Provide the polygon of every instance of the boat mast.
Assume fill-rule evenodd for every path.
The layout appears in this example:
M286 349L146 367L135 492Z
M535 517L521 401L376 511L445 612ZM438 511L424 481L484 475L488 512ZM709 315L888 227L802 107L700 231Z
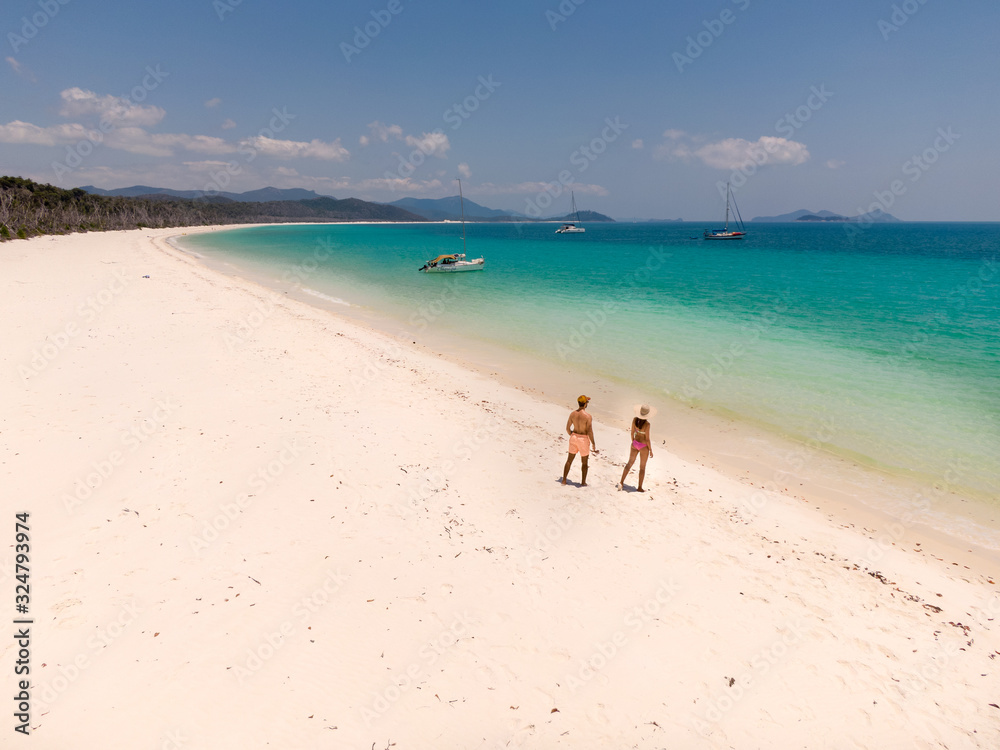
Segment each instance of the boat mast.
M459 184L460 194L461 213L462 227L463 255L466 251L466 236L465 232L464 211L464 198L462 193L461 182L459 178L457 180Z
M730 184L731 183L727 182L727 195L726 214L724 231L728 232L729 204L730 206Z
M571 190L571 195L572 207L576 222L579 223L580 221L578 211L575 204L575 193Z

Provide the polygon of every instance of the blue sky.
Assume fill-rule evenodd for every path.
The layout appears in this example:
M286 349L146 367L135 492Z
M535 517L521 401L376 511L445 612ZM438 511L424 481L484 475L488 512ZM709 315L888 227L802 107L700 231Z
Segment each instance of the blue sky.
M611 3L604 0L511 1L489 4L418 0L268 3L263 0L178 0L156 3L80 0L5 0L1 14L0 171L68 187L90 184L108 188L145 184L182 189L251 190L267 185L309 188L323 194L376 200L453 195L460 176L467 196L484 205L547 215L568 211L571 189L579 206L618 217L718 219L724 207L719 187L731 179L744 218L805 208L849 214L878 206L906 220L999 221L997 171L1000 166L998 91L1000 7L994 0L970 0L957 7L939 0L809 2L746 0Z

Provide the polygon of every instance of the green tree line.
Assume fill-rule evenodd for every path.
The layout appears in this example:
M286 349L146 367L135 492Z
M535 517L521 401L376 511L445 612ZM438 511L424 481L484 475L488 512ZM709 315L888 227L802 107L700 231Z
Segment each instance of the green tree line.
M208 198L188 200L162 196L131 198L92 195L79 188L68 190L18 177L0 176L0 240L78 232L251 223L358 221L421 221L425 219L398 208L352 199L339 200L328 198L297 201L279 201L259 203L236 202L225 198Z

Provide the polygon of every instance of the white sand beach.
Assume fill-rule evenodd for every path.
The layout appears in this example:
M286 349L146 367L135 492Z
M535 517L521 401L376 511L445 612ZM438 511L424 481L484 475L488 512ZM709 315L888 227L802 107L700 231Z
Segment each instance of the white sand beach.
M3 612L15 620L15 512L30 512L31 738L15 738L33 750L289 748L496 750L503 748L1000 748L1000 565L995 557L922 534L916 526L762 490L750 480L679 458L684 446L658 443L643 493L614 491L628 452L627 424L594 424L598 448L586 487L558 483L566 453L565 421L582 386L567 382L564 404L555 404L324 310L208 268L166 243L177 229L46 237L0 244L0 310L4 333L0 435L6 536L0 547ZM6 637L0 647L4 694L16 694L18 642ZM10 707L0 746L15 746Z

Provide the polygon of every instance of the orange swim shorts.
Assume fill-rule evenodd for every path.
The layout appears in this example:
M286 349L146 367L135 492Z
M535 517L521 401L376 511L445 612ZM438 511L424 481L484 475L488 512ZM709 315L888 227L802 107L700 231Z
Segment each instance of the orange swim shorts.
M590 439L588 435L572 434L569 438L569 453L574 454L579 453L583 457L589 456L590 450Z

